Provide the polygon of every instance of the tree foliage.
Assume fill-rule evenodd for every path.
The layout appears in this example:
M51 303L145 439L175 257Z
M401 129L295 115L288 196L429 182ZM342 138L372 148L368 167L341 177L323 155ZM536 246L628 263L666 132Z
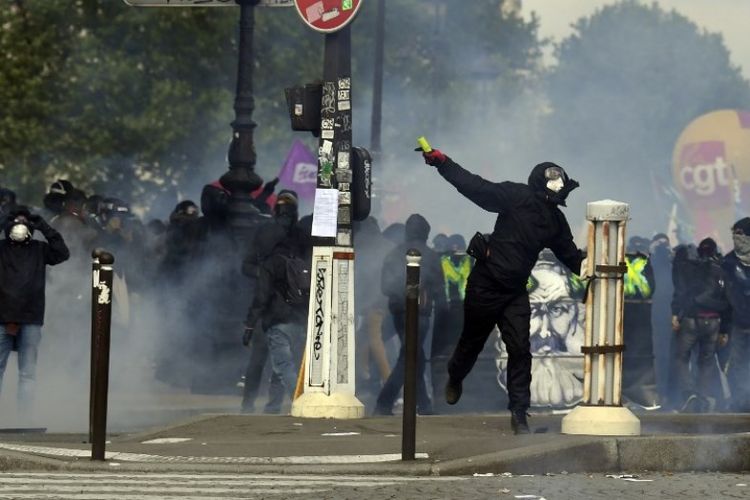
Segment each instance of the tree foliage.
M116 0L73 0L65 3L46 0L0 0L0 174L3 184L18 189L22 198L39 200L43 189L58 176L68 178L87 189L147 202L146 193L163 192L174 198L176 193L219 177L225 170L236 75L238 8L138 9ZM465 107L479 80L492 88L492 104L501 107L522 92L539 67L540 46L536 22L501 14L502 0L474 0L470 2L419 0L388 0L385 119L384 142L401 140L404 126L461 120L473 111ZM321 78L323 37L306 28L292 9L257 9L255 31L255 115L259 170L266 178L275 175L294 136L289 127L283 88ZM353 26L356 132L365 130L369 118L376 1L367 1Z
M547 140L576 164L588 167L587 175L606 179L616 185L621 196L642 199L644 185L652 169L668 176L672 149L681 130L695 117L715 109L748 107L750 88L737 67L731 63L729 53L720 35L706 32L677 12L665 12L657 4L647 5L628 0L604 8L574 24L574 33L557 47L558 64L548 75L546 86L551 112L547 126Z

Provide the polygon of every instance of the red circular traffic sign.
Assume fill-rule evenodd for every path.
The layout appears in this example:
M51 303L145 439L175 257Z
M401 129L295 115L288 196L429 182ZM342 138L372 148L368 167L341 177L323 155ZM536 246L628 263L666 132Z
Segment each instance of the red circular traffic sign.
M331 33L340 30L350 23L356 15L361 5L362 0L294 0L297 11L308 26L317 31L325 33Z

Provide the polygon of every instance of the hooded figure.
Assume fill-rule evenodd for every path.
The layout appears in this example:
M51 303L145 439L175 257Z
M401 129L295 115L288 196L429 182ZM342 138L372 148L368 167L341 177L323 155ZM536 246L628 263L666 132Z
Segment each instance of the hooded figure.
M691 250L677 252L673 269L674 291L672 305L672 325L675 335L675 360L680 392L676 407L686 412L701 411L713 411L716 399L713 391L716 368L715 361L717 342L727 332L729 307L726 294L725 283L716 244L712 238L706 238L700 242L695 252ZM692 354L695 349L698 353L696 364L691 362Z
M579 274L583 255L576 247L568 224L558 206L564 206L569 193L578 186L559 165L547 162L536 165L529 176L527 185L511 182L491 182L469 172L438 150L423 154L427 164L437 167L438 173L467 198L485 210L498 214L496 224L487 244L486 255L475 265L468 279L464 310L465 314L463 331L448 366L449 379L446 388L446 402L454 405L461 396L463 380L471 370L495 326L499 327L508 352L507 386L512 429L517 433L529 433L526 412L530 404L531 360L529 333L530 307L526 284L540 252L546 248L551 249L557 258L574 273Z
M731 307L731 321L728 326L728 330L731 341L728 346L730 350L728 376L732 394L732 410L739 412L750 412L750 365L748 361L750 354L750 217L745 217L735 223L732 229L734 248L723 260L721 265L726 289L726 294Z
M404 382L404 367L405 353L404 349L405 305L405 255L409 249L417 249L422 257L420 265L420 296L419 345L417 361L417 409L420 414L432 414L432 402L427 391L424 377L425 359L423 344L429 331L433 308L443 309L445 301L439 255L427 246L427 241L431 228L426 219L418 214L412 214L407 220L405 226L405 241L396 247L385 257L381 277L381 290L388 300L388 305L396 331L402 343L397 362L378 397L374 414L379 415L392 415L392 409Z
M6 220L4 228L6 239L0 241L0 386L10 352L15 346L18 350L19 382L18 391L19 407L24 414L30 412L32 407L38 346L41 339L41 327L44 322L45 304L46 266L58 264L68 259L69 253L61 235L38 215L32 215L26 208L12 211ZM47 241L33 240L32 235L34 230L40 231Z
M258 228L254 242L243 263L243 271L255 284L253 296L246 319L243 340L244 345L250 345L251 354L246 371L242 405L242 412L252 412L264 366L270 356L273 375L269 391L269 401L265 408L265 413L280 413L285 391L292 398L296 386L298 362L305 339L305 322L307 315L308 298L304 290L309 284L310 262L308 244L310 240L298 223L298 201L295 191L283 190L279 194L274 205L274 220ZM259 332L255 332L258 325L262 326Z

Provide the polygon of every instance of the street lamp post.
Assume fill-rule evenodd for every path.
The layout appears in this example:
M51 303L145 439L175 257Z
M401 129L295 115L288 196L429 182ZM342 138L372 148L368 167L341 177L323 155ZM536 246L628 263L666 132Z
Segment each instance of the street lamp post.
M233 132L228 154L229 171L221 177L220 182L230 193L228 208L228 221L236 242L241 243L246 242L251 235L253 227L257 222L260 211L254 204L250 193L262 185L262 180L255 171L256 157L253 135L256 125L252 117L255 105L253 93L253 77L254 55L253 45L255 8L260 0L235 0L240 7L237 84L234 105L235 119L231 124Z

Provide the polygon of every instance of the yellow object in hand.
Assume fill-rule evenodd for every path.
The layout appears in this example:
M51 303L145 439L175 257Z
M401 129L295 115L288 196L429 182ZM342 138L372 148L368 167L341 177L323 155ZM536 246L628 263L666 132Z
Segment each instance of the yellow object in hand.
M424 136L422 136L417 139L418 144L421 148L424 153L429 153L433 150L432 149L430 145Z

